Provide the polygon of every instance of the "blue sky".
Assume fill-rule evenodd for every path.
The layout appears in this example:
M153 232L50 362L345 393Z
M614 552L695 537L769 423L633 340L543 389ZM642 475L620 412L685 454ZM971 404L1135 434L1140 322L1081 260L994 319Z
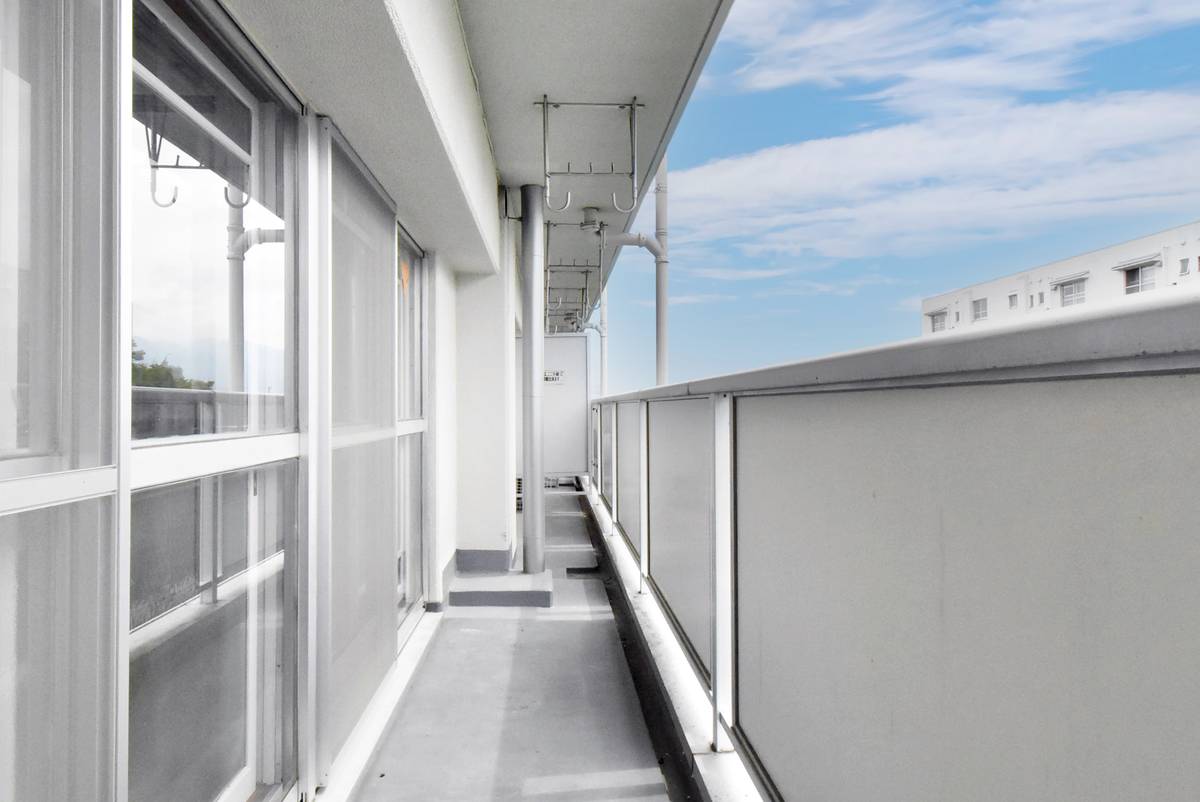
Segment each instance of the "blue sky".
M671 236L670 380L680 380L802 359L918 335L920 298L1200 218L1200 2L1193 0L997 0L970 3L923 0L737 0L670 148ZM610 392L628 391L654 383L654 281L652 259L626 248L609 283ZM652 202L646 203L634 230L652 231Z

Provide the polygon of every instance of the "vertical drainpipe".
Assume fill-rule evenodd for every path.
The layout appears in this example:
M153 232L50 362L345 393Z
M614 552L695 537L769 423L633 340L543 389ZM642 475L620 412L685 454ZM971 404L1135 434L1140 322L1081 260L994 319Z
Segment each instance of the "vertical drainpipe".
M608 327L608 315L607 288L601 291L600 306L600 317L598 330L600 342L600 396L606 396L608 392L607 387L608 357L607 331Z
M544 191L541 185L526 185L521 188L522 204L521 230L522 234L521 264L523 275L523 475L523 568L525 573L541 573L545 568L545 535L542 406L544 386L544 244L545 230L543 217Z
M667 238L667 158L665 153L656 173L655 204L656 221L655 236L658 241L660 250L655 259L656 269L656 385L668 384L668 272L669 264Z
M228 203L227 226L227 252L229 283L229 346L230 392L243 392L245 379L244 288L244 272L245 250L243 245L244 225L243 208L239 204L244 202L242 192L231 184L227 195L234 203Z

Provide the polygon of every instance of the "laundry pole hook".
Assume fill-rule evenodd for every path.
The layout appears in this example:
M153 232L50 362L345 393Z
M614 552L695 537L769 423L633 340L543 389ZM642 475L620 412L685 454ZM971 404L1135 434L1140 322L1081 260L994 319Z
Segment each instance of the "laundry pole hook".
M157 179L159 170L157 164L151 164L150 183L150 192L152 200L155 204L161 208L168 208L172 206L176 203L178 196L178 186L174 187L170 199L164 202L160 200L157 195Z

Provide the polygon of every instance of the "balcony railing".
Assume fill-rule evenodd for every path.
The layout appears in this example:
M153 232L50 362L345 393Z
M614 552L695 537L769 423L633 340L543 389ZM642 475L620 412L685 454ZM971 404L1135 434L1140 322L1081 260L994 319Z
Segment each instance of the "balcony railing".
M592 478L713 697L723 725L756 767L766 787L786 799L966 799L999 787L1007 798L1109 799L1198 794L1194 755L1200 747L1200 657L1194 637L1200 598L1200 455L1195 434L1200 408L1200 299L1190 296L1153 307L1085 314L1025 328L930 338L822 359L600 399L592 404Z
M253 394L234 392L153 387L134 387L132 391L132 430L134 439L211 434L224 434L249 431L251 411L257 412L256 432L286 429L288 413L286 396L279 394Z

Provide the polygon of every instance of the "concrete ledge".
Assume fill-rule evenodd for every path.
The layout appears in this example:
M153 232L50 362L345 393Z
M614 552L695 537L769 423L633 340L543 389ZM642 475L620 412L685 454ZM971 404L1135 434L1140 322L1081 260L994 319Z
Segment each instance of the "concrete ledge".
M508 549L457 549L455 559L456 571L467 573L484 572L496 573L508 571L511 567L511 555Z
M553 594L553 574L548 569L538 574L528 574L513 572L490 574L459 574L453 579L448 595L448 603L452 606L546 607L552 606Z
M624 539L611 533L607 513L591 487L588 497L594 519L601 534L600 538L616 575L616 585L628 602L632 615L660 678L676 724L676 736L693 760L692 779L703 797L711 802L763 802L766 798L759 789L740 754L736 751L716 752L712 750L712 708L707 691L693 668L684 648L653 593L643 589L638 564Z

